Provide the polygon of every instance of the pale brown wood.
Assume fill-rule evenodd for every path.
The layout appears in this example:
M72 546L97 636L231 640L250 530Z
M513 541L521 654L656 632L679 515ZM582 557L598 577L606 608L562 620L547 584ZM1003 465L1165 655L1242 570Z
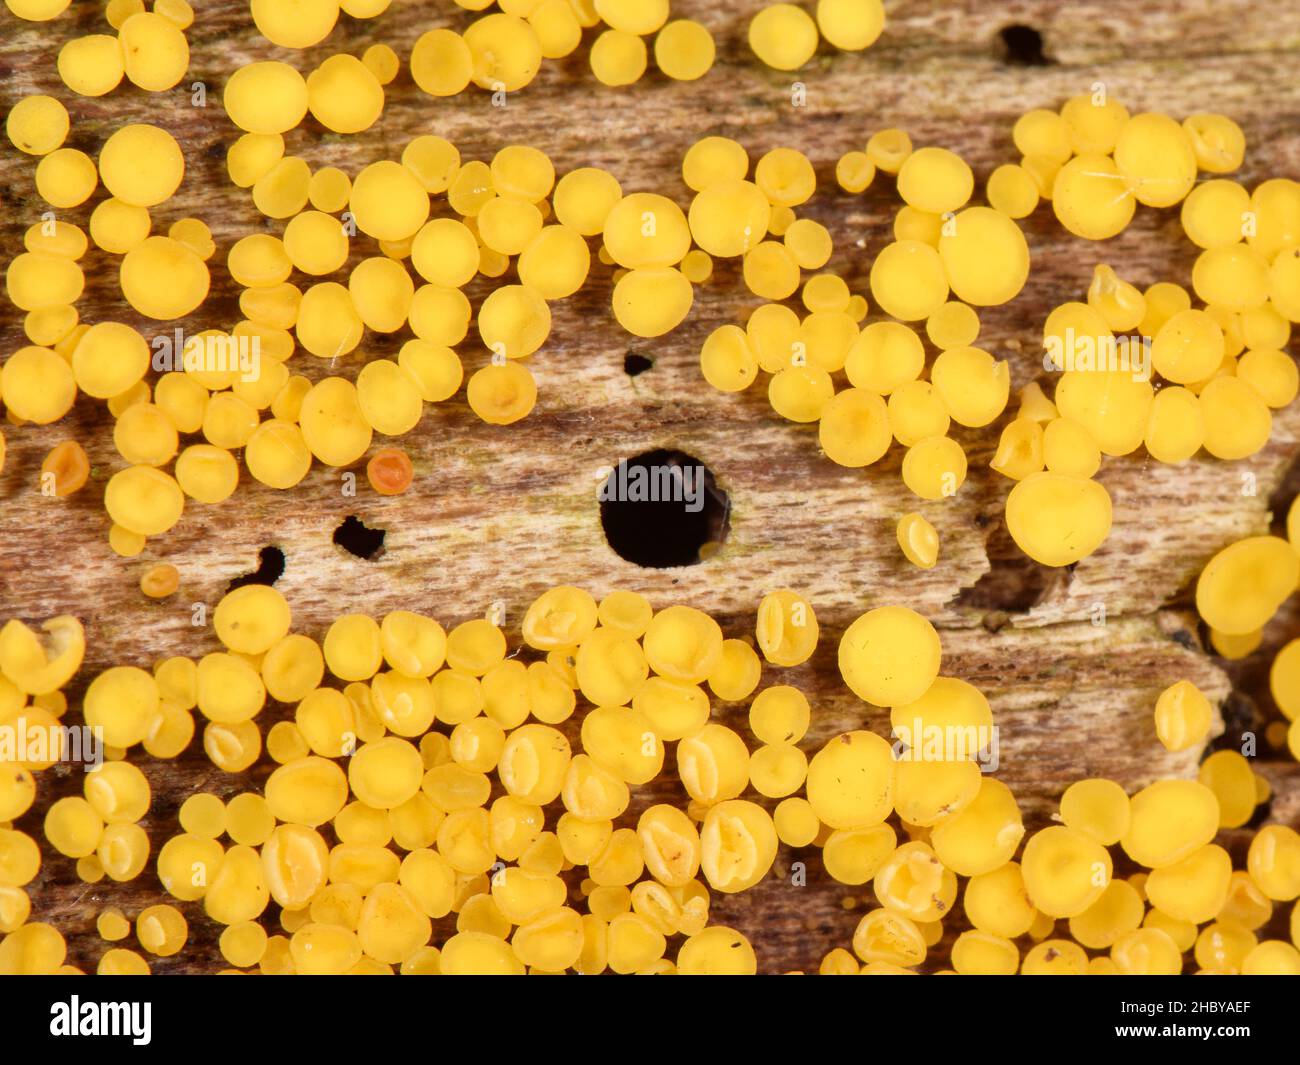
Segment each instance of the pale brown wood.
M120 466L103 406L84 401L58 426L5 428L10 454L0 478L0 617L82 616L91 640L85 671L70 690L74 711L89 675L106 666L216 649L210 631L190 626L192 603L215 604L231 579L252 569L263 545L282 547L288 563L280 583L301 629L318 636L336 613L413 607L455 624L503 601L512 634L530 598L555 582L640 589L657 603L686 602L714 612L731 636L751 632L756 601L773 587L797 587L814 602L825 636L809 666L765 674L804 687L817 709L807 749L848 726L888 730L888 716L855 700L840 684L834 650L842 629L867 607L902 602L932 617L944 635L944 671L973 681L989 694L1001 731L1001 772L1036 825L1048 818L1063 787L1084 775L1108 774L1133 789L1163 774L1194 775L1200 752L1170 755L1155 741L1149 713L1160 689L1185 676L1228 704L1235 729L1258 728L1272 711L1266 693L1267 653L1300 632L1294 613L1270 627L1266 648L1230 669L1204 652L1186 592L1206 559L1235 538L1264 531L1296 489L1283 483L1295 456L1300 413L1279 415L1269 447L1247 462L1162 466L1137 457L1107 461L1100 476L1115 500L1115 528L1107 545L1072 571L1046 571L1019 556L999 524L1008 482L987 469L997 430L960 433L971 454L971 477L952 503L918 506L899 481L899 449L865 473L840 469L818 455L814 432L777 421L761 394L722 397L700 379L696 355L707 332L754 307L733 263L719 263L685 324L667 338L645 342L623 334L609 316L610 270L597 266L583 293L555 307L555 333L534 361L541 401L528 421L504 430L481 425L459 397L429 411L403 444L415 460L417 485L401 499L344 495L339 471L317 468L289 494L246 482L225 506L190 508L180 525L132 562L110 553L100 501L105 480ZM653 73L631 90L609 90L593 82L582 49L496 109L480 91L433 101L400 74L378 127L353 138L324 133L310 121L288 138L291 152L353 172L426 132L448 136L470 160L517 141L547 149L561 172L583 164L609 167L628 189L658 190L687 203L678 168L683 150L705 133L738 137L755 157L777 144L799 147L815 161L822 190L805 212L830 226L838 248L830 265L863 292L872 255L887 241L897 200L886 178L858 198L834 188L834 160L886 125L962 152L980 178L1015 155L1009 132L1016 115L1103 84L1133 110L1222 110L1239 119L1251 144L1241 180L1300 175L1300 83L1294 78L1300 10L1286 1L1185 4L894 2L884 38L864 55L823 53L796 76L759 68L743 41L754 3L683 1L674 12L702 19L719 39L719 65L700 82L678 85ZM191 29L192 73L176 91L149 96L127 86L98 101L72 97L60 86L52 59L64 40L105 29L97 4L77 4L55 23L37 27L0 14L0 97L6 109L25 92L50 90L70 104L73 145L93 152L118 124L146 119L173 131L187 153L187 182L155 216L156 230L192 213L209 222L218 241L212 297L184 328L229 327L238 319L237 294L220 262L234 239L253 231L277 232L225 178L224 153L237 134L219 107L223 81L238 63L270 57L306 64L385 40L405 59L420 32L471 18L450 5L399 0L377 21L344 20L326 43L301 57L260 40L238 0L210 0ZM654 447L677 447L707 463L732 501L731 532L716 555L696 567L648 571L619 559L603 540L596 499L597 470ZM1066 237L1044 205L1026 225L1035 264L1028 287L1013 304L984 313L981 344L1011 360L1017 387L1039 377L1040 324L1051 306L1081 297L1096 263L1109 262L1135 284L1189 279L1193 254L1172 213L1142 209L1127 233L1100 246ZM857 917L841 903L863 893L828 882L815 855L782 853L777 866L807 860L810 886L796 890L779 872L752 893L717 900L714 914L752 936L764 971L814 967L827 948L848 943ZM81 885L67 860L53 857L32 886L35 910L65 931L75 963L92 969L103 949L93 918L107 904L134 912L164 897L151 868L132 885ZM264 779L267 766L233 779L210 765L196 745L175 763L139 758L156 791L146 826L156 847L174 830L178 803L198 789L229 796ZM5 261L44 208L34 192L31 160L6 147L0 156ZM85 441L95 463L91 485L72 501L47 500L36 491L40 457L67 436ZM941 565L924 574L901 559L892 532L898 515L914 508L932 518L944 539ZM142 322L119 300L114 259L92 252L82 319ZM1276 789L1269 818L1300 823L1300 778L1294 763L1267 752L1261 767ZM215 971L217 929L191 904L192 944L156 971ZM363 562L332 544L333 530L350 514L388 532L382 557ZM1047 65L1008 65L997 33L1014 22L1041 30ZM399 339L369 336L359 351L329 367L299 353L297 372L354 374L366 358L394 353ZM144 600L138 576L156 558L181 568L182 591L164 604ZM18 823L35 834L50 800L80 788L79 771L44 775L39 804ZM21 344L21 316L6 312L0 325L3 352ZM628 351L654 359L653 369L632 379L622 369ZM681 793L664 780L638 797L636 806ZM744 706L722 706L717 718L743 730ZM205 84L207 107L191 107L192 82ZM806 87L806 106L791 106L794 81ZM465 344L467 368L481 366L483 353ZM354 261L375 251L365 239L354 242ZM266 724L292 712L276 706Z

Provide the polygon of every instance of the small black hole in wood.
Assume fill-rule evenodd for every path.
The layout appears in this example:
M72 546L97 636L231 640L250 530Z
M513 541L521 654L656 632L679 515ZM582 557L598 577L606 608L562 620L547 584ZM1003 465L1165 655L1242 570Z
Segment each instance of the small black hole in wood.
M1004 48L1004 62L1009 65L1020 66L1044 66L1051 62L1043 55L1043 40L1040 32L1032 27L1021 24L1011 24L1000 31L999 36Z
M653 360L643 355L633 352L628 352L624 359L624 371L630 377L635 377L651 369L654 364Z
M253 584L272 585L282 576L285 568L285 556L280 548L273 546L266 546L259 553L259 564L256 570L233 579L228 583L227 592L240 587Z
M333 541L358 558L372 560L382 551L387 530L369 528L355 515L349 515L334 532Z
M600 489L600 519L608 543L620 557L647 568L665 568L697 564L713 554L725 539L729 529L729 498L718 486L712 472L697 459L679 450L657 449L618 463Z

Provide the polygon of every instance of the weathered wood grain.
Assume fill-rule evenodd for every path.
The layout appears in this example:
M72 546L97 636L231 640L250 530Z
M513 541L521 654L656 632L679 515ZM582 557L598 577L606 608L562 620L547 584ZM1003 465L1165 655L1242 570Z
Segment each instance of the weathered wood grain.
M1071 572L1047 571L1019 557L999 523L1008 482L987 470L997 430L964 433L972 474L954 502L918 507L899 481L899 450L865 472L844 471L818 456L814 432L776 421L761 394L722 397L701 381L695 356L707 332L754 307L733 265L721 262L683 327L656 342L628 338L609 317L610 271L597 265L584 292L556 307L554 335L533 361L541 400L528 421L504 430L479 424L459 397L433 409L403 442L416 462L417 485L401 499L344 495L339 471L317 468L290 494L247 482L225 506L192 506L179 526L133 562L110 554L100 500L105 481L119 465L103 407L84 401L58 426L6 430L10 454L0 478L0 617L78 613L93 641L72 704L95 669L214 649L211 633L190 626L191 603L213 604L269 543L285 551L284 590L302 630L318 635L337 612L413 607L455 624L503 601L513 630L530 597L560 580L603 592L621 586L711 610L734 636L752 629L753 608L764 591L789 585L809 595L823 624L824 644L808 667L768 673L804 687L817 709L809 746L848 726L888 729L887 717L852 698L839 681L833 651L844 626L869 606L904 602L934 618L944 634L945 668L987 691L1001 730L1001 773L1039 824L1069 781L1102 772L1134 788L1163 773L1193 774L1199 752L1170 756L1154 740L1149 713L1158 690L1185 675L1222 701L1232 680L1267 714L1265 649L1229 670L1203 653L1185 591L1204 561L1227 542L1270 526L1270 504L1289 503L1300 413L1280 414L1269 448L1241 464L1199 459L1175 469L1134 457L1106 461L1101 477L1116 502L1111 540ZM1101 81L1133 110L1223 110L1240 120L1251 145L1241 180L1300 174L1300 9L1285 1L1182 4L896 2L883 40L863 55L822 54L796 77L756 67L742 37L756 3L683 1L675 10L705 22L719 39L719 65L699 83L671 83L654 73L629 91L597 86L580 51L497 108L480 92L434 101L399 75L379 126L354 138L325 134L310 121L289 137L289 151L354 172L421 133L438 132L478 159L513 141L546 148L560 169L605 165L630 189L658 190L687 203L678 168L683 150L705 133L734 135L756 155L776 145L797 146L815 161L822 190L805 212L830 226L838 248L830 265L863 292L871 256L887 241L896 199L888 179L856 198L834 188L834 160L886 125L962 152L982 178L1013 155L1011 122L1031 106L1053 106ZM219 108L222 83L237 64L269 57L307 63L386 40L405 58L421 31L470 19L451 5L399 0L377 21L343 20L327 43L301 56L267 44L253 31L243 2L211 0L191 29L192 75L173 92L149 96L127 86L98 101L69 97L52 63L62 41L105 28L97 4L79 3L55 23L37 27L0 15L0 103L40 89L70 104L73 145L93 152L118 124L146 119L174 132L187 154L187 183L154 217L157 230L190 213L204 217L218 239L211 298L185 329L234 325L237 293L220 263L233 240L251 231L276 231L224 177L224 152L238 135ZM708 562L679 570L646 570L617 558L602 538L596 496L598 470L654 447L677 447L707 463L732 501L731 534ZM1172 213L1142 209L1127 233L1100 246L1066 237L1045 206L1027 223L1034 273L1018 300L985 313L981 344L1011 360L1017 387L1040 376L1038 338L1047 309L1081 296L1098 261L1136 283L1189 279L1193 254ZM813 967L827 948L847 943L857 918L841 901L860 892L827 883L814 856L806 889L778 876L739 898L719 899L715 913L754 938L764 971ZM75 962L92 968L103 949L93 916L110 903L132 912L164 896L151 871L129 886L77 883L70 861L54 858L32 888L36 907L67 933ZM174 764L141 759L157 796L146 825L156 848L175 827L175 809L195 789L228 796L265 778L266 768L231 779L193 749ZM0 151L0 246L7 262L44 208L34 193L31 159ZM36 490L40 457L69 435L85 441L95 462L91 485L73 500L48 500ZM902 561L892 535L898 515L914 508L928 514L944 538L941 565L923 574ZM83 320L116 318L158 333L121 303L111 257L90 254ZM332 544L332 532L350 514L387 531L383 555L363 562ZM156 964L158 971L215 971L215 928L190 905L193 941L181 957ZM1276 788L1270 817L1300 822L1300 773L1277 759L1260 767ZM1042 31L1046 65L1008 65L998 31L1016 22ZM136 586L144 566L162 558L181 568L182 592L164 604L145 601ZM353 375L366 358L395 352L399 339L369 336L358 352L329 366L299 353L296 372ZM47 801L81 787L76 772L43 777L41 802L19 824L37 834ZM0 352L22 344L20 316L0 317ZM1300 632L1295 614L1270 627L1266 651ZM633 378L622 371L629 350L653 359L653 369ZM638 806L677 793L665 782L638 797ZM719 718L743 728L744 707L720 706ZM207 107L191 107L191 82L206 85ZM795 78L806 87L806 107L791 106ZM467 369L481 365L484 354L465 344ZM352 261L375 252L358 239Z

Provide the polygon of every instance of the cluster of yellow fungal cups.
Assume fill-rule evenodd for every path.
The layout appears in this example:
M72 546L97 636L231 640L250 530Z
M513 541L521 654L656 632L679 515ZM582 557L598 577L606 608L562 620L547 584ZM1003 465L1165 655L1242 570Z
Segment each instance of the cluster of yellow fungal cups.
M151 339L124 322L82 323L76 307L85 286L80 262L91 245L120 259L119 284L125 302L142 317L164 324L201 312L209 295L215 243L202 220L182 217L158 235L150 212L163 210L184 179L184 157L173 135L146 122L123 126L111 135L96 159L62 144L72 128L65 105L49 95L27 96L10 114L6 128L15 147L37 157L36 191L57 212L82 208L101 184L111 194L89 213L87 229L49 214L31 228L5 275L9 300L24 312L29 345L10 356L0 376L0 390L11 422L47 424L63 419L81 393L106 401L118 423L113 440L126 464L105 493L114 551L132 557L178 522L189 504L219 504L235 492L242 474L280 491L301 484L314 463L343 468L362 460L377 434L396 438L418 427L427 403L443 403L462 390L473 413L492 425L509 425L529 415L538 393L527 363L551 333L551 304L579 292L591 273L593 237L601 264L615 267L612 313L636 337L659 337L680 325L712 267L675 200L652 192L625 193L613 173L584 166L560 176L543 150L520 144L503 147L490 161L463 160L456 146L434 134L414 138L396 160L375 160L354 175L286 153L286 139L309 117L335 135L360 135L378 122L401 63L393 49L377 44L359 57L339 53L306 72L280 59L250 63L233 71L221 90L225 112L242 133L228 149L227 174L282 231L251 233L225 251L225 270L241 290L238 323L189 335L165 372L151 381ZM586 27L606 26L592 46L592 69L609 85L637 80L625 62L654 33L656 62L671 79L695 80L713 63L713 38L691 20L668 21L668 2L509 4L476 20L462 33L436 28L419 38L408 60L415 85L436 98L453 95L473 84L499 94L524 89L544 58L569 55ZM133 82L156 92L176 86L188 65L182 9L141 14L110 4L109 21L144 19L171 28L136 56L129 41L106 37L75 40L60 53L60 73L69 89L82 96L103 95L118 83L105 68L125 61ZM287 49L306 49L330 36L341 10L332 0L295 4L263 0L251 5L252 20L268 40ZM297 351L331 362L358 352L367 334L386 336L410 332L397 357L369 359L353 378L292 372ZM760 162L765 196L788 206L812 177L811 164L798 152L775 152ZM859 16L852 6L826 3L827 35L843 40ZM9 4L21 18L54 19L67 5ZM463 290L476 278L498 281L514 270L474 308ZM352 18L376 18L387 3L341 5ZM467 378L458 347L469 342L482 364ZM700 224L715 235L729 224L703 209ZM371 255L349 267L356 238L370 242ZM862 14L878 36L884 17L870 3ZM78 484L55 483L54 495L72 494Z
M926 502L955 496L967 476L967 458L950 427L986 428L1002 416L1010 400L1011 366L977 345L980 309L1014 300L1029 276L1029 250L1016 222L1047 197L1067 230L1099 240L1125 226L1137 203L1183 207L1183 228L1204 250L1192 279L1202 310L1173 282L1138 291L1101 266L1085 304L1064 304L1043 329L1062 370L1053 401L1031 384L1003 434L991 467L1017 482L1007 498L1007 528L1026 554L1049 566L1069 565L1096 551L1111 529L1111 498L1096 475L1102 455L1125 455L1142 444L1160 461L1180 462L1201 448L1224 460L1250 456L1269 439L1271 410L1291 403L1297 387L1295 364L1284 351L1294 317L1296 183L1270 180L1251 193L1224 178L1193 188L1198 170L1226 174L1242 162L1245 136L1224 116L1132 116L1114 99L1082 97L1022 116L1012 133L1023 158L988 177L987 206L973 205L974 173L955 153L886 129L838 161L835 178L846 192L862 193L880 172L895 176L902 201L891 241L870 261L870 302L825 267L834 251L827 228L796 213L817 191L813 162L794 148L772 149L754 163L738 142L707 136L685 154L681 178L694 195L687 211L662 193L625 191L611 172L586 166L560 176L541 149L510 144L488 161L463 160L456 146L434 134L414 138L397 159L372 162L354 176L287 154L285 138L310 115L328 131L353 136L376 124L400 59L381 45L358 57L338 53L307 74L283 60L248 63L226 79L222 103L242 134L228 150L228 175L283 232L250 234L227 250L225 268L242 290L239 323L191 336L170 370L151 383L148 340L122 322L81 323L77 310L88 244L120 257L121 295L143 317L166 323L199 311L208 296L215 245L203 221L184 217L156 236L149 210L165 206L184 180L184 157L170 133L145 123L121 127L96 159L61 145L70 128L65 106L49 96L25 97L7 119L11 141L38 158L36 190L54 209L74 210L102 183L111 194L89 216L89 237L74 223L49 218L33 226L5 278L31 343L5 362L0 387L11 419L46 424L64 417L80 392L107 401L118 423L114 441L126 463L106 493L115 550L132 556L179 521L189 501L213 505L235 493L241 473L282 491L300 484L315 463L344 468L363 459L376 436L401 437L464 386L468 405L489 424L513 424L534 409L538 389L526 364L551 334L551 304L581 290L596 258L613 267L612 314L635 337L657 338L681 325L718 258L741 258L746 288L765 301L739 326L717 329L700 352L704 377L722 391L742 391L765 371L771 405L792 422L817 423L822 451L854 469L878 462L898 440L905 484ZM437 29L420 38L409 60L412 78L432 95L453 95L471 82L511 93L527 84L536 11L487 14L463 34ZM270 41L297 50L325 39L339 16L333 1L293 8L254 3L253 19ZM331 361L359 352L367 334L411 333L397 357L369 359L354 379L291 372L296 352ZM824 1L816 14L829 39L871 44L883 23L872 7ZM609 2L593 10L612 34L667 33L668 5ZM930 518L914 511L899 518L899 547L917 566L935 565L941 540ZM1077 347L1112 354L1122 331L1151 356L1144 370L1076 363ZM169 70L141 83L172 86L177 44L138 57ZM503 279L515 271L474 308L463 289L476 278ZM800 9L776 4L754 22L809 19ZM468 341L483 363L467 380L459 348ZM355 237L373 241L373 254L348 268ZM382 5L360 5L358 18L381 14Z
M323 632L294 631L289 602L259 583L227 593L211 617L218 646L79 678L88 638L75 616L0 627L0 974L74 972L63 933L39 911L41 871L68 861L87 885L154 876L173 902L98 913L98 973L140 973L185 949L191 920L214 922L226 971L274 973L756 973L764 958L742 931L709 921L712 900L787 877L810 858L866 908L847 944L820 959L820 973L1300 974L1300 833L1277 823L1255 829L1236 869L1220 833L1248 825L1270 787L1238 750L1216 750L1192 779L1160 779L1130 794L1115 780L1084 778L1065 790L1051 825L1029 832L1015 796L984 764L997 721L978 687L945 673L935 626L903 605L870 609L840 635L837 667L850 692L889 717L894 736L821 726L798 681L822 638L812 602L786 588L759 602L752 630L728 636L710 615L686 603L656 606L636 592L554 587L530 605L515 641L491 618L444 626L414 611L342 614ZM512 425L538 402L528 362L548 341L552 304L580 292L595 267L611 269L613 318L632 336L656 339L681 325L718 259L734 259L759 306L703 343L700 371L715 389L742 393L764 373L770 406L789 422L817 425L820 450L842 467L867 468L901 444L903 482L926 506L955 496L968 472L953 426L986 431L1005 415L1020 368L979 346L980 310L1015 300L1031 273L1020 222L1046 200L1068 233L1099 241L1123 231L1138 207L1174 209L1199 252L1188 289L1169 280L1140 290L1102 263L1083 301L1058 306L1043 325L1044 369L1056 384L1023 386L989 465L1010 480L1006 527L1025 554L1048 567L1075 564L1102 546L1112 523L1101 458L1242 460L1260 451L1299 383L1287 345L1300 313L1300 183L1278 177L1249 189L1227 178L1243 161L1246 138L1226 116L1134 114L1103 93L1023 115L1012 132L1020 160L994 169L977 204L975 173L956 153L887 128L836 161L835 183L850 196L890 177L902 201L889 242L874 250L859 294L833 269L831 232L803 212L818 190L813 160L785 146L756 158L731 138L704 137L681 160L686 197L628 190L604 168L557 169L542 149L514 143L479 161L432 133L352 173L289 154L287 142L309 119L332 134L355 137L378 124L403 59L382 44L303 68L284 60L249 63L224 80L221 103L237 130L225 166L267 223L221 251L200 218L154 227L185 179L185 157L172 134L145 122L117 127L95 157L65 145L72 121L59 99L27 95L6 118L11 144L36 159L34 189L49 208L5 272L28 342L0 366L0 395L12 425L57 423L83 394L108 404L121 461L104 491L113 549L128 557L173 528L189 505L224 502L242 476L289 491L317 464L346 468L459 393L485 423ZM675 81L704 77L716 57L711 33L652 0L461 1L476 17L462 32L434 28L414 42L408 74L427 96L517 92L594 30L588 60L603 85L632 85L654 64ZM174 89L189 69L187 0L110 0L107 32L70 40L56 58L62 83L77 97ZM1287 536L1252 536L1217 553L1199 578L1195 602L1219 656L1245 658L1300 581L1300 518L1293 507ZM871 47L885 26L879 0L818 0L814 15L788 3L764 7L747 27L752 52L775 70L799 70L823 41L844 52ZM171 367L155 375L147 337L123 322L79 320L89 246L116 258L121 297L142 318L172 324L205 308L217 263L239 287L239 322L194 335ZM380 17L388 0L251 0L251 18L266 40L293 51L322 43L341 17ZM229 785L189 796L161 844L140 825L153 806L150 772L196 745ZM1151 740L1174 752L1202 747L1217 725L1211 700L1184 678L1153 701ZM1300 758L1300 638L1275 653L1268 741ZM104 741L80 794L36 805L78 717ZM329 363L407 330L397 358L368 360L352 378L290 371L297 352ZM67 440L41 466L50 495L78 492L91 473L84 448ZM920 568L938 564L940 532L920 511L897 522L900 551ZM387 447L370 460L374 490L396 494L412 482L410 458ZM57 19L69 0L5 0L25 20ZM157 566L141 585L151 597L175 591L177 571ZM496 283L475 308L464 290L479 278ZM78 224L55 215L83 210L102 184L107 193ZM262 787L241 775L270 762ZM931 733L967 742L932 749Z
M1213 651L1228 661L1244 660L1261 651L1267 627L1281 625L1275 620L1300 583L1300 565L1296 565L1300 546L1300 496L1291 504L1286 523L1286 536L1262 535L1249 537L1226 546L1213 557L1199 576L1195 593L1196 607L1208 630ZM1271 748L1285 749L1300 762L1300 634L1273 650L1268 672L1269 695L1280 716L1268 722L1264 735Z
M981 768L996 725L988 700L973 684L942 673L942 643L930 621L903 606L876 607L850 624L838 643L839 670L847 687L867 705L888 710L895 742L862 728L828 736L796 682L822 637L812 603L788 589L759 602L752 631L729 637L709 614L682 604L657 608L636 592L553 587L527 608L516 648L493 621L473 618L449 629L413 611L342 615L319 637L293 630L290 604L272 587L252 584L226 594L211 619L222 650L98 672L81 702L85 721L102 731L107 761L86 775L83 792L48 805L39 838L11 824L30 810L60 749L30 745L39 734L56 735L86 643L76 618L53 618L41 634L14 620L0 630L0 726L24 736L23 755L0 764L0 973L70 972L62 933L34 911L28 889L46 861L71 859L81 880L126 882L153 871L172 900L131 915L107 906L96 921L101 940L139 944L104 948L99 973L141 973L184 948L192 918L216 922L226 971L276 973L756 973L762 954L740 930L710 922L711 900L790 876L815 854L830 879L861 894L867 906L848 947L831 949L818 966L822 973L905 974L923 965L964 974L1173 974L1190 963L1203 973L1300 973L1300 834L1274 823L1256 831L1238 870L1215 836L1246 824L1269 790L1238 752L1222 749L1204 762L1197 780L1162 779L1130 795L1111 779L1081 779L1063 793L1056 824L1028 833L1012 790ZM152 805L149 778L134 763L178 757L200 733L203 751L220 772L239 775L264 757L275 766L260 789L217 788L192 795L178 809L179 829L156 848L138 823ZM1154 733L1173 750L1203 742L1214 717L1205 695L1183 680L1159 696ZM1261 563L1250 540L1208 568L1197 596L1208 621L1223 624L1223 574ZM1283 541L1293 587L1300 557Z
M723 325L708 338L699 357L704 378L723 392L743 392L766 372L769 404L791 422L817 423L819 448L833 462L853 469L875 464L897 443L903 447L902 480L923 501L954 497L967 476L967 457L949 428L990 426L1004 414L1011 397L1011 366L978 346L979 309L1014 300L1029 276L1029 250L1017 224L1046 199L1067 231L1099 241L1122 231L1140 204L1181 210L1182 228L1201 251L1192 273L1192 292L1171 281L1139 290L1100 263L1084 302L1063 303L1044 322L1042 369L1057 376L1050 396L1031 374L989 466L1015 483L1006 500L1006 527L1025 554L1048 567L1077 563L1104 544L1112 523L1111 495L1097 479L1103 456L1127 456L1142 446L1157 462L1182 463L1201 451L1228 462L1254 456L1271 438L1272 411L1292 404L1300 384L1295 361L1285 350L1300 312L1300 184L1279 177L1250 190L1223 177L1195 184L1199 173L1224 174L1241 166L1246 146L1241 129L1225 115L1196 114L1179 124L1164 114L1130 115L1121 103L1102 94L1068 100L1059 112L1037 109L1019 118L1012 133L1022 161L997 167L985 183L988 206L970 206L975 184L970 167L946 148L914 148L905 131L885 129L837 162L836 179L843 192L861 193L882 173L894 176L903 205L894 218L894 242L879 249L869 267L870 302L831 271L801 279L801 270L822 270L834 251L826 229L789 211L813 196L811 165L782 202L772 198L761 173L766 155L748 184L744 151L715 137L695 145L683 166L687 184L700 189L691 212L711 191L729 206L707 216L734 238L729 253L743 255L745 284L762 300L743 325ZM940 538L932 522L914 511L899 519L898 542L908 560L927 569L937 562ZM798 291L805 313L802 317L783 303ZM756 183L766 194L770 206L745 186ZM788 173L802 169L782 154Z

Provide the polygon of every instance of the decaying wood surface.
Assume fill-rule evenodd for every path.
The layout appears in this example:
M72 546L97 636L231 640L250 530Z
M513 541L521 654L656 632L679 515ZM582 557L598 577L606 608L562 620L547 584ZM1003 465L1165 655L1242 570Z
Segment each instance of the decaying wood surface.
M1294 612L1271 626L1265 650L1230 668L1205 654L1187 603L1189 583L1212 553L1237 538L1266 530L1296 489L1283 483L1297 451L1300 413L1279 415L1269 447L1247 462L1163 466L1135 457L1107 461L1101 475L1116 504L1110 542L1072 571L1047 571L1018 556L1000 523L1008 482L986 469L997 431L964 432L972 474L954 502L918 507L899 481L900 450L865 472L840 469L817 454L815 433L777 421L760 393L726 398L704 385L695 360L704 336L753 307L733 264L720 263L685 324L667 338L646 342L623 335L609 315L610 271L597 265L585 290L555 308L554 335L533 362L541 400L528 421L505 430L481 425L459 397L432 409L403 444L415 459L417 486L399 499L344 495L339 471L317 468L289 494L246 482L227 505L195 507L139 560L122 561L108 551L101 489L119 465L103 406L84 401L58 426L5 428L10 452L0 480L0 617L82 616L91 640L84 671L71 690L74 720L87 677L105 666L215 649L210 631L190 627L192 603L215 604L231 579L254 569L261 547L278 545L287 559L280 582L300 629L319 636L336 613L414 607L454 624L504 601L512 630L530 598L554 582L643 591L657 603L686 602L713 612L733 636L750 630L761 594L786 585L810 596L823 627L822 647L808 666L766 675L804 687L817 709L808 747L849 726L888 731L888 719L844 690L833 657L842 628L869 606L904 602L933 618L943 631L945 672L970 679L989 694L1001 731L1001 773L1038 824L1071 780L1104 773L1134 788L1161 774L1194 774L1200 751L1170 756L1155 742L1149 714L1158 691L1185 676L1225 703L1231 738L1276 713L1266 696L1267 652L1300 631ZM654 73L628 91L601 88L586 69L586 46L498 108L480 91L437 102L399 75L377 128L342 138L309 123L289 136L289 151L355 173L370 160L396 157L410 137L433 131L454 141L468 160L518 141L547 149L559 169L604 165L630 190L657 190L687 202L678 172L682 151L703 134L736 136L756 155L778 144L799 147L815 161L822 191L805 212L830 226L838 247L831 264L859 292L898 203L887 179L857 198L834 187L834 160L886 125L961 152L982 179L1015 154L1009 136L1015 116L1103 84L1133 110L1223 111L1239 119L1251 144L1241 180L1300 175L1300 9L1288 0L1135 4L958 1L892 2L885 37L864 55L822 53L799 75L807 103L792 107L792 76L758 68L743 41L755 2L681 0L674 13L701 19L719 38L719 64L696 84L671 83ZM70 105L73 145L93 152L117 125L145 119L173 131L186 151L187 180L177 197L155 213L155 231L190 213L209 222L218 241L211 300L182 326L191 332L237 321L237 293L220 263L235 238L257 230L277 232L225 178L224 152L238 135L219 107L223 81L238 63L272 57L312 65L330 53L388 41L405 59L420 32L470 20L452 4L399 0L377 21L343 20L326 43L300 57L262 41L238 0L209 0L191 29L192 73L175 91L150 96L127 86L98 101L72 97L59 84L53 58L64 40L105 29L98 4L78 3L54 23L37 27L0 15L0 98L6 110L25 92L52 91ZM596 497L598 469L657 446L679 448L707 464L732 502L730 535L707 563L673 570L642 569L615 556L602 537ZM1096 262L1108 262L1133 283L1189 279L1193 252L1172 213L1141 209L1127 233L1101 246L1067 237L1044 206L1027 225L1034 272L1014 303L985 312L981 344L1011 360L1017 387L1038 377L1040 324L1051 306L1082 296ZM805 889L779 874L740 898L718 898L714 913L754 939L764 971L814 967L827 948L847 944L857 919L842 900L862 893L829 883L813 856ZM95 913L114 904L131 914L164 897L151 868L132 885L80 884L69 860L53 857L31 887L35 912L66 932L72 961L91 970L106 946L94 933ZM173 831L179 802L201 788L227 797L265 778L266 768L233 778L213 768L195 746L172 764L140 758L156 792L147 824L155 849ZM19 251L22 231L41 217L31 162L6 145L0 159L4 259ZM95 462L91 485L70 502L40 496L40 457L67 436L85 441ZM942 564L925 574L903 562L892 535L897 516L913 508L932 517L943 538ZM91 253L82 320L120 319L159 334L121 302L111 258ZM179 957L154 964L157 971L216 971L215 927L189 904L191 943ZM1267 817L1300 824L1300 773L1267 751L1259 766L1276 789ZM347 515L387 532L381 556L362 561L331 542ZM401 339L368 336L360 351L327 367L299 353L296 372L354 374L366 358L394 353ZM154 559L180 567L182 591L161 605L143 599L137 580ZM1045 63L1009 63L999 31L1015 23L1042 33ZM80 770L44 774L40 802L18 825L37 835L48 801L81 788ZM22 344L20 315L4 314L4 352ZM622 364L629 351L653 359L652 369L632 378ZM719 706L718 718L743 729L744 706ZM206 108L191 106L194 81L206 86ZM636 802L678 794L662 782ZM481 365L483 354L465 345L467 369ZM353 261L376 250L360 238Z

